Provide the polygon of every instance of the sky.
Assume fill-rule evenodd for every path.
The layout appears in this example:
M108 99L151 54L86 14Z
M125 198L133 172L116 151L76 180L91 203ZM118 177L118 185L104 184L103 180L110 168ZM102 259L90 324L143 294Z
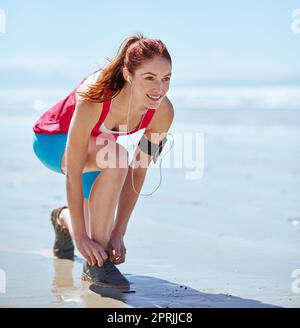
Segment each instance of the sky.
M0 10L5 16L5 33L0 33L0 88L45 87L70 87L94 70L107 64L107 57L113 58L123 40L128 36L138 32L143 33L145 37L161 39L167 46L173 61L172 85L206 85L217 84L226 85L269 84L300 85L300 33L296 33L291 26L299 23L292 16L293 11L300 7L300 0L253 0L249 1L229 0L144 1L140 0L117 1L99 1L55 0L49 1L27 0L0 0Z

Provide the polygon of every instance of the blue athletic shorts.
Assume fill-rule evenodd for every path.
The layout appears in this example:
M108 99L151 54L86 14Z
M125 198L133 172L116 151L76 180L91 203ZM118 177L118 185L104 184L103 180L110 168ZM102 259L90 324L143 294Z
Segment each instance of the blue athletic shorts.
M67 133L47 134L40 134L34 133L33 138L33 148L34 152L40 161L48 168L56 172L64 174L61 168L61 163L64 152L66 147L67 137ZM94 182L98 175L99 175L100 171L90 171L82 174L83 195L85 199L89 198L90 192Z

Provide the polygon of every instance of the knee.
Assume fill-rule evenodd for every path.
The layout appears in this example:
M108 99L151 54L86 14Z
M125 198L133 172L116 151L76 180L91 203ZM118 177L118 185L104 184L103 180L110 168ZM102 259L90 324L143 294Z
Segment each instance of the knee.
M128 159L129 157L128 152L125 147L115 142L110 142L107 146L102 148L98 151L97 150L96 159L96 166L101 169L110 168L118 168L120 172L129 170L128 169Z

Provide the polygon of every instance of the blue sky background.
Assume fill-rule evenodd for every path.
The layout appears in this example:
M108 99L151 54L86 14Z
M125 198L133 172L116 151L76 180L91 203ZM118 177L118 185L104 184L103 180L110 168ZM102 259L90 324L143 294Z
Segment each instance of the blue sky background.
M256 0L246 1L230 0L224 1L218 0L202 1L196 0L176 1L172 0L156 1L131 0L125 1L70 1L6 0L0 2L0 9L4 9L6 16L6 34L0 34L0 88L29 87L62 87L71 88L84 76L98 67L107 64L106 57L113 57L125 37L136 32L142 32L146 37L159 38L166 43L173 59L173 85L226 84L300 84L300 34L293 33L291 27L293 10L300 7L300 1L284 0Z

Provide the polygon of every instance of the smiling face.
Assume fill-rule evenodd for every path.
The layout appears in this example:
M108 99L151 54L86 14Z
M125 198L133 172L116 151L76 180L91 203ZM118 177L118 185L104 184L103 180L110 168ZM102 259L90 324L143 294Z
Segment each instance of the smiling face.
M170 82L172 68L171 64L167 59L160 57L155 57L155 58L144 62L135 72L134 75L126 74L125 76L131 78L131 85L134 99L138 103L143 106L152 108L156 109L159 107L162 100L168 91Z

